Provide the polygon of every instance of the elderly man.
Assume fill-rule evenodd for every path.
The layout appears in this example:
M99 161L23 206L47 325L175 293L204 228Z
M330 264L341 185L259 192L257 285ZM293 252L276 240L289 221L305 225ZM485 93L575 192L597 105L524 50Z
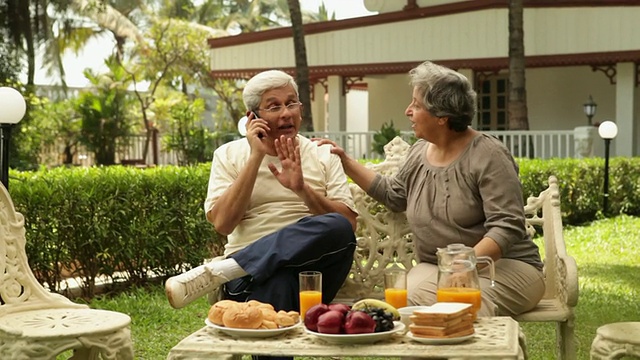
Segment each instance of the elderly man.
M281 71L272 70L260 73L249 80L243 92L243 98L247 111L246 137L223 145L214 152L205 209L207 218L218 232L228 237L224 260L210 264L209 269L218 284L224 284L224 298L242 301L253 299L271 304L278 310L299 310L298 285L298 272L313 270L323 272L323 303L329 303L335 296L350 270L356 243L354 233L357 215L339 157L330 153L330 146L321 146L298 134L301 121L301 107L297 85L292 77Z

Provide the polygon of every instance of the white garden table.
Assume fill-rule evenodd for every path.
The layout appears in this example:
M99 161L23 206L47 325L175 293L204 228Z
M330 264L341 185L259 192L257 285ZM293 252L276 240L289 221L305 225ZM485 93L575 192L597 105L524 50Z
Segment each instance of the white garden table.
M412 357L435 358L492 359L521 359L523 352L519 345L519 337L520 329L518 323L510 317L493 317L489 318L479 318L475 323L475 334L473 338L460 344L444 345L427 345L416 342L398 332L390 338L373 344L353 345L341 345L329 344L314 336L306 333L302 326L277 337L265 339L237 339L205 326L184 339L171 349L168 356L168 360L229 358L229 354L239 355L246 354L278 356L358 357Z

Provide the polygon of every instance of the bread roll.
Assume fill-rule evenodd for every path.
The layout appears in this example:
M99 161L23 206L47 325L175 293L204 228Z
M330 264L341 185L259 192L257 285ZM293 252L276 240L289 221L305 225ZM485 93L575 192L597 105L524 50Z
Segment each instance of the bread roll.
M263 315L263 319L271 321L275 321L276 319L276 314L277 314L275 310L262 307L258 307L259 311L260 309Z
M273 321L268 321L270 320L263 319L260 329L277 329L278 327L278 325Z
M262 303L259 305L257 305L258 308L263 309L271 310L275 311L275 307L274 309L273 305L266 303Z
M281 327L287 327L291 326L295 324L294 320L293 320L285 311L281 310L277 313L275 321L275 323Z
M298 323L300 320L300 314L296 311L295 311L291 310L293 311L288 311L287 313L294 321L294 323Z
M247 305L251 306L255 306L257 307L261 305L264 305L264 303L259 302L261 301L255 300L249 300L248 302L247 300Z
M224 325L222 320L224 312L228 308L234 306L236 307L240 305L236 301L230 300L221 300L212 305L209 310L208 314L208 318L213 324L220 325Z
M262 325L263 319L262 311L255 307L249 306L244 308L235 306L227 308L224 312L222 319L224 326L232 328L251 329L258 329Z

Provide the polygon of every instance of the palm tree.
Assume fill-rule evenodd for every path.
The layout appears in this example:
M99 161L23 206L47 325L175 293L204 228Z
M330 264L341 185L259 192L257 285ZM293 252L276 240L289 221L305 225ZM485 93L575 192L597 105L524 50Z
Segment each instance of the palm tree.
M304 36L304 30L302 22L302 15L300 9L300 5L298 0L287 0L292 25L294 48L296 68L296 78L299 88L300 101L304 104L303 111L301 129L308 131L313 131L313 125L311 107L310 91L309 70L307 61L306 48Z
M5 40L7 37L5 29L0 27L0 59L3 59L0 62L0 86L6 85L16 81L18 76L19 63L17 58L16 53L11 47L9 43Z
M144 2L140 0L134 1L123 1L113 0L96 4L95 0L71 0L71 4L74 10L79 14L94 21L101 29L106 29L112 33L116 42L116 60L122 60L124 55L124 46L127 39L134 41L143 50L146 46L146 42L142 33L137 25L135 25L131 18L133 13L137 10L143 9L145 6Z
M36 58L38 49L43 48L45 52L43 58L44 65L50 73L57 73L63 86L65 86L62 56L67 49L78 51L93 37L98 35L107 29L113 33L119 50L123 49L124 39L129 38L135 38L142 46L144 39L140 32L126 16L137 8L135 7L144 1L120 1L116 0L110 1L119 6L121 11L117 10L108 3L94 0L5 0L0 7L0 26L7 31L7 38L27 62L27 84L33 86L36 68Z
M509 96L508 109L508 126L510 130L529 130L528 114L526 96L524 36L523 23L523 0L509 0Z
M0 15L2 19L2 25L7 33L8 39L16 50L25 55L27 60L27 85L34 85L34 80L36 67L35 63L37 43L46 35L43 29L47 19L47 1L41 0L6 0L3 4Z
M281 26L281 24L289 20L286 11L286 7L283 7L279 0L239 0L233 1L217 0L222 6L224 14L218 19L207 25L220 29L244 32L253 32L275 27Z

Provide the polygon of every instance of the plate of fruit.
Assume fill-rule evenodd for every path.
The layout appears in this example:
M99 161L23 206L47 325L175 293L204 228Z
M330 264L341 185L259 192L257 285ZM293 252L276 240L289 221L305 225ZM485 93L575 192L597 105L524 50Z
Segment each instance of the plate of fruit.
M378 299L365 299L357 302L352 306L344 304L321 304L313 306L306 312L304 321L305 331L309 334L319 338L326 342L334 344L368 344L387 339L394 334L404 330L405 325L399 321L400 315L394 307Z

